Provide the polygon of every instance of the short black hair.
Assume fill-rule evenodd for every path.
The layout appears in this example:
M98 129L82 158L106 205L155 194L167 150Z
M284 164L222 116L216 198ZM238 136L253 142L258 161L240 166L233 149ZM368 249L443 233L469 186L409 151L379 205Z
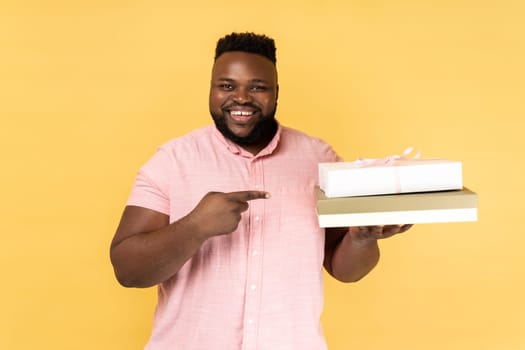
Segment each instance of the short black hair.
M239 33L233 32L221 38L217 42L214 61L225 52L238 51L262 55L272 61L275 66L276 62L276 50L275 43L273 39L265 35L249 32Z

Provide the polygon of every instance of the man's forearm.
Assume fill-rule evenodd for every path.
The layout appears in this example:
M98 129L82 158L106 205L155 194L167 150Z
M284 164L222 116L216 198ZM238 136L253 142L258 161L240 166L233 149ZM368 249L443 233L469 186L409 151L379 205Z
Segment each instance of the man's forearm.
M332 275L337 279L343 282L354 282L359 280L365 276L378 264L380 254L377 240L373 239L367 240L353 240L348 232L335 248L331 261Z

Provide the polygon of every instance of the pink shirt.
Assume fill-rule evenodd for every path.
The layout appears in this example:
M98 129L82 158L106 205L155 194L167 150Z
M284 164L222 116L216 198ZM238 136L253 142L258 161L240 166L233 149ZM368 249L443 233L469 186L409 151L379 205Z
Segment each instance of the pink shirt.
M151 350L319 350L327 349L320 323L323 301L322 266L324 254L324 230L319 227L316 214L314 191L318 178L318 162L336 161L337 157L332 148L322 141L281 125L277 134L266 148L254 156L224 138L211 124L168 142L141 168L127 204L148 208L167 214L173 222L190 212L208 191L227 192L254 189L266 190L271 193L271 198L251 201L249 210L243 213L238 229L229 235L217 236L206 241L194 257L186 263L178 273L158 287L158 301L151 338L145 348Z

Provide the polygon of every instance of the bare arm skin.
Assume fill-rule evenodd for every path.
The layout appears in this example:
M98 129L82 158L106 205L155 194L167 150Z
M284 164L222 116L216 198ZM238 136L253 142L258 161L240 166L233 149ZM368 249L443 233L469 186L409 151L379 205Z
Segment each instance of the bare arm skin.
M377 240L390 237L397 234L407 231L412 225L391 225L387 226L370 226L343 228L327 228L326 232L325 253L324 266L328 273L340 281L345 282L354 282L359 280L368 274L378 263L380 254Z
M248 209L248 201L263 198L268 198L270 194L260 191L241 191L228 193L212 192L205 195L198 204L189 214L177 221L169 224L169 217L159 212L141 207L131 206L126 207L112 242L110 250L110 256L117 279L125 287L148 287L156 285L165 281L177 273L180 269L198 250L207 239L214 236L228 234L234 231L237 227L241 218L241 213Z

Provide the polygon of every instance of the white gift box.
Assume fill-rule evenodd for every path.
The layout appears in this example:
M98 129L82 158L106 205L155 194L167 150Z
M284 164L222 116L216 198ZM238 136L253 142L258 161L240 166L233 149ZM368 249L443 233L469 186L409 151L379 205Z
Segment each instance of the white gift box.
M341 227L383 225L436 223L453 222L468 222L477 221L478 195L465 187L461 190L400 194L335 198L327 198L324 193L317 188L316 192L317 198L317 212L320 227Z
M443 159L406 159L384 160L379 159L350 162L319 163L319 184L327 198L361 196L433 191L456 190L462 189L463 185L462 178L462 162Z

